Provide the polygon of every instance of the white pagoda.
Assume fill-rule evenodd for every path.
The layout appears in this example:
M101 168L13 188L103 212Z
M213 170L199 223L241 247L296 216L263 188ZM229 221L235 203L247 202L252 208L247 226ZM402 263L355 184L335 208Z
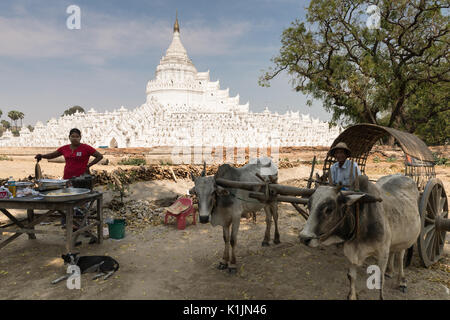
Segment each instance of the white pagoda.
M272 113L267 109L261 113L249 112L249 102L243 105L239 104L239 96L229 97L229 89L220 89L219 81L210 81L209 72L198 72L188 55L181 41L179 23L176 17L171 43L156 69L155 78L149 81L146 88L146 102L132 111L122 106L117 110L100 113L91 108L87 113L77 113L56 119L52 118L45 125L38 121L33 132L25 131L17 138L6 132L0 139L0 147L10 146L57 147L69 143L68 138L69 130L75 127L81 129L83 142L95 147L119 147L194 146L253 147L258 146L305 146L330 145L339 134L340 128L329 128L328 123L313 119L310 116L288 111L283 115Z

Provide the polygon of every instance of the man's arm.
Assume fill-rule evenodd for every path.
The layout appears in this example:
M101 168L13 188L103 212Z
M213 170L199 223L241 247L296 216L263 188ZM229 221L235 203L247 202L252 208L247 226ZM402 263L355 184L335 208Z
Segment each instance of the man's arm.
M37 154L35 157L36 160L37 158L38 163L42 158L47 159L53 159L58 157L62 155L58 150L54 151L54 152L42 155L43 154Z
M354 171L357 172L357 176L360 176L361 174L361 172L357 163L358 162L354 162L354 166L356 170ZM355 176L356 178L356 174L355 172Z
M96 158L93 161L87 165L87 167L86 171L88 172L90 167L94 165L103 159L103 155L97 151L95 151L95 153L91 155Z
M335 184L336 178L336 167L333 163L333 166L332 164L330 168L330 172L329 183L331 184Z

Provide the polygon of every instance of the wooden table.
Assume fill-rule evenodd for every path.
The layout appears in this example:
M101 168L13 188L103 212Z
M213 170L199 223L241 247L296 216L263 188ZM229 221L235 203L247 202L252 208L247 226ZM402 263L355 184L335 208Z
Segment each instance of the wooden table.
M97 226L97 243L102 243L103 235L103 221L102 210L103 194L95 191L87 194L82 199L67 201L34 200L35 196L9 199L0 199L0 212L7 216L12 223L0 226L0 232L13 232L14 234L5 240L0 241L0 249L16 239L23 234L27 232L29 239L36 239L36 234L60 234L64 235L64 232L53 230L41 230L35 229L35 225L39 224L47 218L56 214L60 217L62 215L66 215L66 246L67 252L73 252L74 244L77 237L81 234L86 232L92 235L88 230ZM86 212L80 225L73 218L75 206L80 208L87 204L87 208ZM11 214L7 209L21 209L27 211L27 218L23 219L18 219ZM34 210L49 210L45 213L35 213ZM73 231L73 225L78 225L82 226L76 231ZM92 207L96 201L96 207Z

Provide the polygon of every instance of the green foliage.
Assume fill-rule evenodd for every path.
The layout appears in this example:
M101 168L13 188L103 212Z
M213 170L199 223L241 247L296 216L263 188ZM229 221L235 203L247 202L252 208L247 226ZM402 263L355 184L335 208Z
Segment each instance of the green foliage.
M121 165L128 165L137 166L146 165L146 160L141 158L128 158L120 160L118 164Z
M381 0L377 1L349 0L311 0L307 10L306 21L295 20L282 34L280 53L272 59L273 65L259 78L260 86L270 86L270 81L284 70L290 75L293 88L315 99L322 100L326 110L332 113L332 124L376 123L418 134L428 144L441 144L448 141L450 127L449 122L450 81L449 18L444 12L448 6L448 0ZM365 10L370 4L375 4L379 7L381 15L381 28L377 30L369 30L366 25L367 16Z
M27 128L31 131L29 132L33 132L34 131L34 127L30 125L27 126Z
M168 160L167 161L163 160L159 160L160 165L172 165L172 162Z
M12 161L14 160L10 157L2 155L0 155L0 161Z
M1 120L0 122L3 128L5 129L9 129L11 126L9 121L5 120Z
M445 157L441 157L439 153L438 152L434 152L433 155L434 160L436 165L443 165L447 166L450 165L450 159L449 159Z
M374 156L373 162L375 163L379 163L380 161L380 159L377 155L375 158Z
M128 180L124 171L120 170L113 171L112 182L108 182L107 187L108 189L118 193L120 197L122 205L123 203L123 198L129 191L129 185Z
M17 120L21 119L21 127L22 125L22 120L24 117L24 113L19 111L13 110L8 112L8 117L13 121L14 121L15 126L14 126L17 130Z
M391 156L391 157L386 158L386 162L396 162L397 160L395 156Z
M80 106L74 106L70 108L66 110L65 110L62 116L71 115L77 112L77 111L81 113L85 113L85 110Z

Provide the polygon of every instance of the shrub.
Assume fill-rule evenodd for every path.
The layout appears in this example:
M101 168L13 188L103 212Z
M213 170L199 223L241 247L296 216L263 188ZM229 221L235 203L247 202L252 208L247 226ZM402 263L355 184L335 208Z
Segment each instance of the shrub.
M122 165L128 165L137 166L146 165L146 160L141 158L126 158L128 159L123 159L117 164Z
M7 156L0 155L0 161L13 161L13 159Z
M386 162L393 162L397 161L396 157L392 156L387 158L386 157Z
M449 159L444 157L440 157L440 154L437 152L435 152L432 154L436 165L443 165L447 166L450 165L450 163Z

